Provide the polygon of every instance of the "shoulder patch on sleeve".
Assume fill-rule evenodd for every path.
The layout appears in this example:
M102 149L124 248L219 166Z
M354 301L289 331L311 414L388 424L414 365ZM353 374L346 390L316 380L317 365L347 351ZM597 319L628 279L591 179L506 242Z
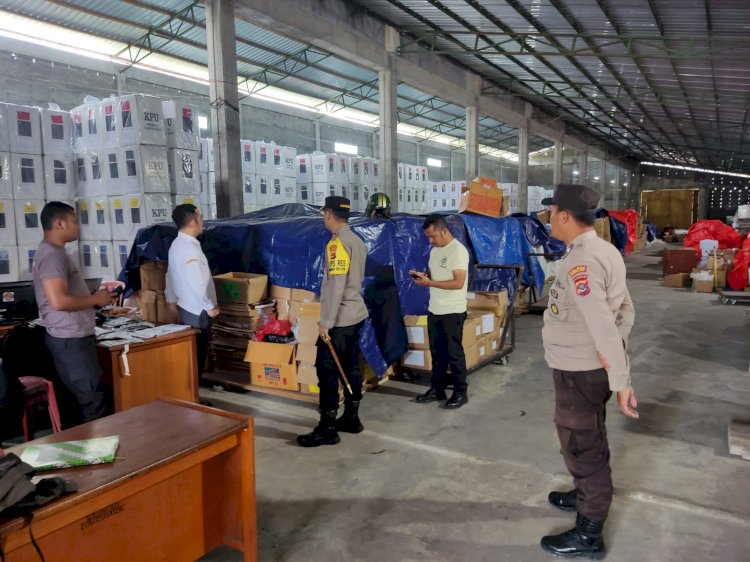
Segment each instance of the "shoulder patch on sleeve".
M580 275L574 279L574 283L575 289L575 293L579 296L587 296L590 292L590 288L588 280L588 276L584 275Z
M568 273L570 277L575 278L582 274L583 274L588 270L587 266L583 265L578 265L570 269Z
M329 275L344 275L348 274L350 266L350 257L339 238L334 238L327 244L326 251L326 256L328 263Z

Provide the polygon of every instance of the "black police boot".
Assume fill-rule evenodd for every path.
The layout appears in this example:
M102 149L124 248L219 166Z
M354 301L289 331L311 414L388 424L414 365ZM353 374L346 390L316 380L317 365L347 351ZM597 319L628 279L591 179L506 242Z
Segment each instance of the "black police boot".
M297 441L300 446L305 447L316 447L322 445L334 445L340 442L339 436L336 430L336 410L330 410L321 412L320 422L311 433L297 436Z
M336 430L338 431L356 434L362 432L364 428L358 416L358 411L360 402L352 400L345 402L345 408L341 417L336 420L335 425Z
M468 403L468 398L466 390L454 390L453 395L445 402L445 407L449 409L457 409Z
M577 493L575 489L567 492L562 492L554 491L549 493L548 498L549 503L560 510L568 512L576 512L577 497Z
M429 403L437 401L446 400L447 397L444 390L439 390L432 387L424 393L416 397L416 402L421 403Z
M543 549L559 557L582 557L597 560L605 559L606 552L602 534L604 521L595 522L578 513L575 528L557 535L546 536L541 539L541 545Z

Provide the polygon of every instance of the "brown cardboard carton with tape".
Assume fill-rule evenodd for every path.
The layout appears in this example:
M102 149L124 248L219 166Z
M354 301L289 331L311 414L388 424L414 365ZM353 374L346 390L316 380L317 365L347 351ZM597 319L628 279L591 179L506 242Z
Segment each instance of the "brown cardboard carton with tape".
M219 304L230 303L241 303L250 304L257 303L265 299L267 295L268 285L268 277L265 275L240 272L231 272L214 276L214 283Z
M250 363L251 384L294 391L299 391L299 384L297 380L297 371L295 350L296 346L292 344L279 344L275 343L250 341L244 359L245 363Z
M404 319L410 349L430 349L427 321L427 316L423 316L406 315Z

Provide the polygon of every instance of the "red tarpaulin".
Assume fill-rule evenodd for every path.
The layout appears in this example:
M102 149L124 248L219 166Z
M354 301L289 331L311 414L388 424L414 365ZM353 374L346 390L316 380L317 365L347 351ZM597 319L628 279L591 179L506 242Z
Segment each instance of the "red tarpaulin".
M727 278L727 282L730 288L737 291L741 291L748 286L748 268L750 265L750 238L747 238L744 242L740 251L735 256L733 262L733 268Z
M703 240L716 240L719 244L719 249L730 249L740 247L741 240L739 234L730 226L718 220L700 220L691 226L684 240L684 246L693 248L700 251L700 242Z
M607 211L609 216L611 216L615 218L626 225L627 229L627 238L626 255L630 254L634 248L638 238L638 212L632 209L628 209L621 211Z

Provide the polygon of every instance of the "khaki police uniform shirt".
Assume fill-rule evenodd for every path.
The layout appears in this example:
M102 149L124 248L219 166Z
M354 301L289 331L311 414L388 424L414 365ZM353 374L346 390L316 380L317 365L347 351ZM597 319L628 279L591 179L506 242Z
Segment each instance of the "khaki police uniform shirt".
M352 232L348 225L344 225L331 239L326 247L324 263L324 273L321 291L321 313L320 326L327 328L351 326L359 323L369 316L361 293L367 254L366 247L360 238Z
M593 230L576 237L559 263L558 275L550 291L548 307L544 314L543 340L546 360L551 368L568 371L584 371L602 368L597 351L606 359L610 366L608 373L610 388L614 392L630 387L630 368L626 350L628 337L635 318L634 307L626 285L626 269L621 255L613 245L596 236Z

